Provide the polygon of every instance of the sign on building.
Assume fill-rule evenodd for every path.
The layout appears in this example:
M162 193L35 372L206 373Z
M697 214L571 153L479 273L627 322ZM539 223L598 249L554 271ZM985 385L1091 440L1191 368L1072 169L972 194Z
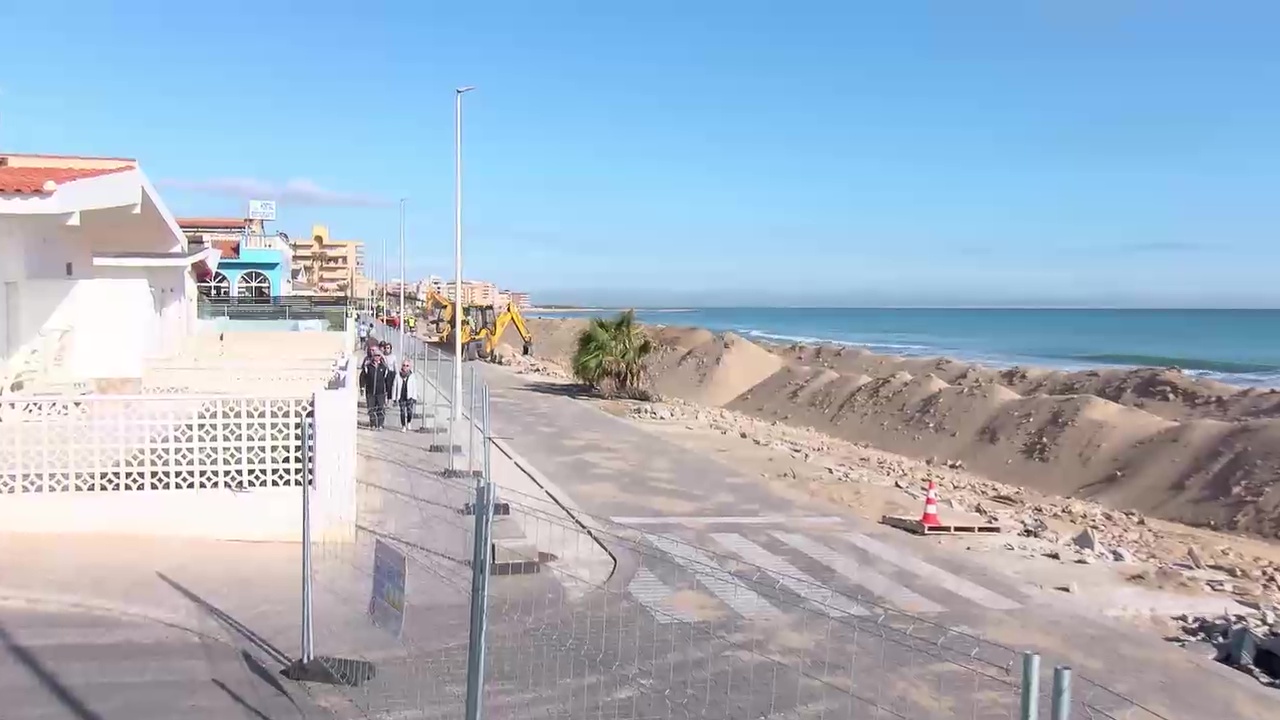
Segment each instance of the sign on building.
M405 555L389 544L377 539L375 547L372 590L368 612L374 625L390 632L398 638L402 632L404 619L407 564Z
M252 220L271 221L276 221L276 202L267 200L249 200L248 218Z

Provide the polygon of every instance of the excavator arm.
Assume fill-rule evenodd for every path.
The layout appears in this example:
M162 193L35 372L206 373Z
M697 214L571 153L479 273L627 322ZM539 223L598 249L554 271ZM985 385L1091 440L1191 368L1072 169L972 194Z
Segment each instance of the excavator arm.
M496 319L492 332L486 339L486 354L492 356L503 333L508 325L514 325L523 342L523 355L532 355L533 338L518 307L513 303L508 303L507 307Z

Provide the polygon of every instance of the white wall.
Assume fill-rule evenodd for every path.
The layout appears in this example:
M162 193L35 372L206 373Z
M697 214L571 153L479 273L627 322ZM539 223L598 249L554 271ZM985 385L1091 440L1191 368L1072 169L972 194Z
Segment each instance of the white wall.
M16 327L7 327L14 355L41 341L41 333L54 334L64 329L71 330L65 368L66 380L142 377L143 359L153 352L153 340L158 334L159 320L155 313L151 289L146 279L94 279L90 280L33 280L7 284L15 293L8 298L8 316L16 320Z
M96 279L77 283L75 302L76 319L70 358L69 371L73 379L84 380L103 378L142 378L147 358L156 354L161 332L160 319L155 312L155 301L151 287L146 279Z
M191 272L186 267L115 267L110 266L96 268L99 277L117 279L143 279L151 288L153 297L152 312L159 319L147 341L148 354L152 357L169 357L180 350L186 337L193 332L189 328L191 315L195 312L190 293L195 292L193 279L188 283Z

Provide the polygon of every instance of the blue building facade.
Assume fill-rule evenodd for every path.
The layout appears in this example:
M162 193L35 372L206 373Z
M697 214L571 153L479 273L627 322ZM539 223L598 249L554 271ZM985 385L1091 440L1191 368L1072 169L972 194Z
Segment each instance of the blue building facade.
M236 258L224 257L219 263L218 272L226 278L227 297L268 297L289 295L291 290L290 259L283 250L276 248L246 248L245 243L241 243Z
M187 235L190 242L219 249L221 256L216 272L199 280L201 293L211 298L266 298L292 295L292 250L286 236L264 234L261 221L215 218L178 219L179 225Z

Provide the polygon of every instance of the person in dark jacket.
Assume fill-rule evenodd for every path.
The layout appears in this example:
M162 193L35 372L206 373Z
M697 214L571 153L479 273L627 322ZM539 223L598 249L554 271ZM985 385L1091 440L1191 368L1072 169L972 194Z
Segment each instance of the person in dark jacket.
M387 366L380 350L375 349L368 357L362 367L359 380L360 388L364 391L371 430L378 430L384 427L388 399L391 397L394 378L394 371Z

